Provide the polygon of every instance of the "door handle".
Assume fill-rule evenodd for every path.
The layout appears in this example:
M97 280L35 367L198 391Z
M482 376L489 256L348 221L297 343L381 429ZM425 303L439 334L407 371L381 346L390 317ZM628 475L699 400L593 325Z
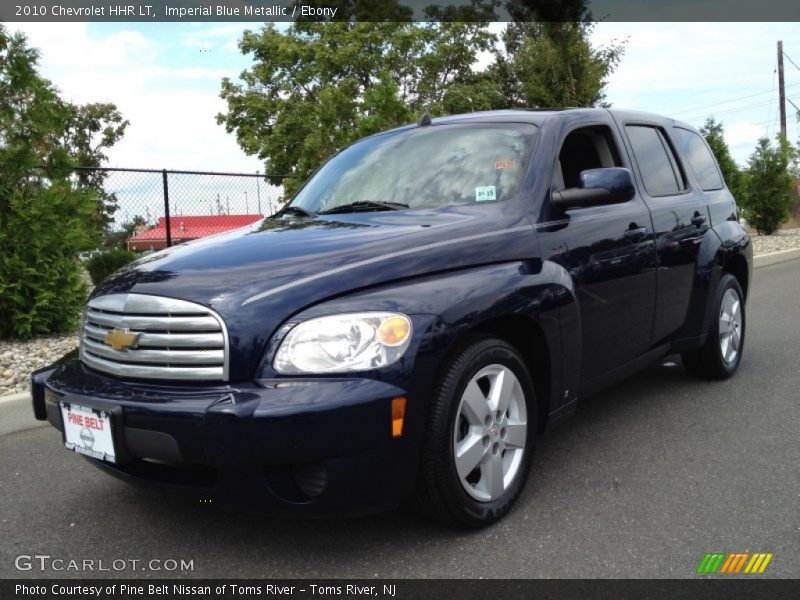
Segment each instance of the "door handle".
M630 228L625 231L624 235L626 239L633 241L638 241L645 237L647 233L647 227L639 227L637 228Z
M699 227L705 223L707 219L706 217L698 214L697 214L691 218L691 223L698 227Z

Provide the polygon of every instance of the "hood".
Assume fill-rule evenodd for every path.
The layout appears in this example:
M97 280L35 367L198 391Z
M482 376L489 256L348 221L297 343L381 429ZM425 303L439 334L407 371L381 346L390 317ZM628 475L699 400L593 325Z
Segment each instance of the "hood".
M533 231L524 217L466 207L442 210L379 212L297 218L267 219L244 228L172 247L140 259L110 277L93 292L93 296L129 292L181 298L205 305L219 313L226 322L231 346L231 381L249 379L272 332L291 315L317 302L360 288L401 278L508 259L512 256L522 258L516 236L525 233L524 238L530 241Z

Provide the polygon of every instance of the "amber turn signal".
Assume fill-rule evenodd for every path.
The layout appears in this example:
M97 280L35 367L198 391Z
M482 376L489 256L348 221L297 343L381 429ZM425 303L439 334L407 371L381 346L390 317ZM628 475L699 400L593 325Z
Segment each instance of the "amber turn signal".
M410 333L411 325L409 320L405 317L395 316L387 319L382 322L378 330L378 336L381 343L387 346L398 346L404 343L407 339Z
M392 437L398 437L402 436L406 403L406 397L397 397L392 400L391 405L392 431Z

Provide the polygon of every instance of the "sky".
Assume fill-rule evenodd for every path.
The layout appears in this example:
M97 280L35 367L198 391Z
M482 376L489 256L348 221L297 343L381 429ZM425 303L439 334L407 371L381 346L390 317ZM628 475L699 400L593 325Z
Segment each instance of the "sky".
M235 79L252 61L237 50L237 41L245 28L258 29L258 23L9 23L10 30L22 30L41 52L41 72L58 87L65 98L77 103L104 101L115 103L131 124L124 137L109 153L109 166L254 172L263 169L262 162L239 149L234 136L215 122L215 115L226 108L219 96L221 78L227 76ZM760 136L774 136L778 130L776 42L782 38L785 53L800 66L800 23L598 23L591 40L599 46L613 40L627 40L625 55L607 85L607 100L615 107L650 111L678 118L698 127L712 114L723 122L734 158L744 165ZM786 96L800 106L800 68L785 60ZM789 140L797 140L800 135L794 108L787 106Z

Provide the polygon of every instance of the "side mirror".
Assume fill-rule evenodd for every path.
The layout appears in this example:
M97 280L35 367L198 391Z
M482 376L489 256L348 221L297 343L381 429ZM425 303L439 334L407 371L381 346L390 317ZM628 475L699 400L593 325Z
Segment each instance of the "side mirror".
M584 170L580 174L578 187L554 192L551 196L551 205L562 210L628 202L635 196L635 189L630 171L625 168L612 167L614 168L605 168Z

